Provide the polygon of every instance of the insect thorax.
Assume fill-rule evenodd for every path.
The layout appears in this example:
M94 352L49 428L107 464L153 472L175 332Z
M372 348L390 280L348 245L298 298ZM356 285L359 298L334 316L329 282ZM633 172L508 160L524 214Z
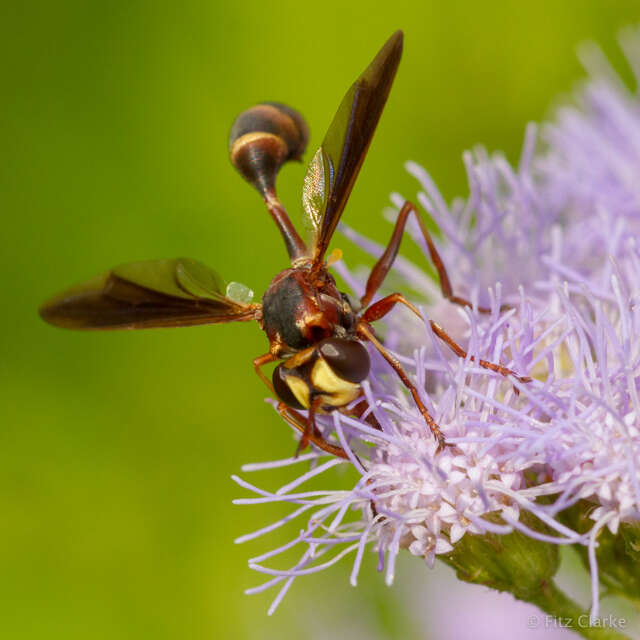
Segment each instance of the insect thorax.
M263 327L271 343L271 351L279 357L286 357L330 337L345 338L354 335L356 316L346 297L339 292L332 276L324 268L317 274L313 274L307 265L284 270L274 278L263 297L262 303Z

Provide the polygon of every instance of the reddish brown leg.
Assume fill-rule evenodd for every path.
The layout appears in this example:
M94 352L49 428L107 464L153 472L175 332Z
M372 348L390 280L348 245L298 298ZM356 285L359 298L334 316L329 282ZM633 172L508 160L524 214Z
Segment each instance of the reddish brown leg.
M349 459L345 451L340 447L326 442L320 435L315 432L315 425L310 429L308 420L295 410L280 402L277 406L277 410L285 421L302 433L304 438L322 450L332 455L345 459ZM299 451L295 452L297 456L303 447L299 447Z
M364 296L360 299L363 309L368 305L386 277L397 255L401 242L407 220L410 214L413 213L419 225L428 249L431 260L438 274L442 293L444 297L454 304L471 307L471 302L461 297L454 295L446 268L437 250L430 234L421 216L413 203L406 201L400 211L390 240L384 252L374 267L368 279ZM478 312L489 313L491 309L484 307L478 307Z
M305 449L308 444L312 434L316 436L317 438L322 439L315 422L315 417L316 413L320 407L322 400L320 397L316 397L311 403L305 428L302 436L300 440L294 457L297 457L301 451Z
M367 309L362 316L362 320L369 323L384 317L398 303L404 304L421 319L423 319L421 314L413 304L406 300L400 293L394 293L378 301ZM461 347L436 323L430 320L430 325L435 334L457 355L462 358L467 358L467 352ZM521 382L530 382L531 378L527 376L521 376L517 374L512 370L504 366L487 361L479 358L477 362L482 367L500 374L506 377L511 375ZM475 357L471 356L470 360L476 361Z
M271 353L267 353L254 359L253 362L254 369L256 373L267 386L270 389L271 393L275 395L275 393L272 382L265 376L260 367L273 362L279 359Z
M424 320L419 310L400 293L393 293L379 300L364 311L361 319L368 323L370 323L380 319L387 315L397 303L401 303L410 309L416 316L422 320Z
M438 426L424 405L415 386L404 371L399 361L388 351L384 347L375 337L371 328L365 320L359 320L357 327L358 335L365 340L369 340L395 371L412 395L415 403L438 442L438 450L442 450L446 443L443 435Z
M349 410L341 409L344 414L356 417L356 418L361 419L364 414L369 408L369 404L363 394L361 394L359 402ZM373 412L369 412L364 421L377 430L383 430Z
M463 349L434 321L430 321L430 325L435 334L457 355L462 358L467 358L467 352ZM519 381L525 383L532 381L532 378L528 376L521 376L517 374L512 370L504 366L481 359L477 359L477 363L482 367L491 370L504 376L513 376ZM476 361L475 357L471 356L470 361Z

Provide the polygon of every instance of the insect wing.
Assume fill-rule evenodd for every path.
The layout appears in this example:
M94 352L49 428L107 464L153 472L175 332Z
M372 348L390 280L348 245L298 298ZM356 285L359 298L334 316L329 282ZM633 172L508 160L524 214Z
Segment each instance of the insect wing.
M122 265L85 283L65 291L44 304L39 313L47 322L60 327L74 329L133 329L182 326L252 320L257 306L233 300L225 295L225 284L218 274L201 263L191 259L179 258L136 262Z
M343 99L322 143L312 160L305 178L303 192L303 207L306 226L312 231L312 257L316 263L322 260L352 189L369 146L392 85L402 53L403 33L399 31L392 35L364 72L351 87Z

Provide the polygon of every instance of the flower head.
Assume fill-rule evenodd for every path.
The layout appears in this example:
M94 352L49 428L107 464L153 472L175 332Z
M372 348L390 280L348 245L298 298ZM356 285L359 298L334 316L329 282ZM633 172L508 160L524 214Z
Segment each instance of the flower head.
M640 102L619 83L598 73L579 92L576 105L562 108L554 121L539 128L529 125L519 166L512 168L504 157L479 150L463 155L471 194L448 205L426 171L412 162L406 167L422 187L416 198L443 233L438 247L457 293L472 299L474 308L461 308L438 300L436 286L418 267L399 257L395 272L428 301L421 307L424 323L395 311L385 319L385 345L395 352L450 444L441 452L411 397L383 359L372 350L372 371L362 388L379 427L337 412L319 419L327 439L335 436L351 458L349 463L314 452L278 463L245 466L245 471L312 462L311 469L276 492L266 492L236 477L237 483L259 495L236 502L287 501L293 509L284 519L240 540L263 534L296 518L304 519L304 527L291 543L252 560L251 566L271 577L259 590L281 584L275 607L295 577L318 571L352 552L354 558L350 582L355 583L366 546L372 546L389 583L393 580L396 556L402 547L431 566L437 556L450 554L465 534L520 532L539 542L580 545L588 550L593 582L592 616L597 614L597 535L605 525L614 535L622 522L640 521L640 254L637 241L640 222ZM359 472L353 487L338 491L304 491L305 481L346 463ZM436 336L428 319L433 319L466 346L467 358L458 358ZM301 548L299 561L287 570L270 569L264 562L293 547ZM592 527L578 530L562 515L572 506L586 504ZM525 383L480 367L479 359L504 365L534 380ZM623 36L634 69L640 68L640 34ZM345 234L375 256L383 250L348 228ZM364 284L340 264L337 270L359 295ZM417 224L408 230L419 245L423 243ZM405 199L396 194L391 198L397 210ZM479 313L476 304L491 308L488 314Z

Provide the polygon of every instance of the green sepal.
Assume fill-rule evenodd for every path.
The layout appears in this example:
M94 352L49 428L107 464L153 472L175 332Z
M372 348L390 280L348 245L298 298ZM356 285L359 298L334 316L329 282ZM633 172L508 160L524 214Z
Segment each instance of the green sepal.
M557 545L534 539L516 530L508 534L467 534L454 545L454 550L448 553L437 557L455 569L458 578L464 581L483 585L499 591L507 591L513 594L516 598L530 602L537 598L542 586L551 581L559 566L559 555ZM548 533L548 529L527 512L521 512L520 521L530 528ZM484 519L496 523L503 524L499 516L488 515Z
M516 530L508 534L467 534L454 545L454 549L450 553L436 556L441 560L455 569L458 578L464 581L485 586L500 591L509 592L516 598L537 606L548 615L541 620L549 620L551 624L562 624L586 638L597 640L629 640L628 636L612 628L601 628L597 625L588 626L589 614L579 605L566 596L555 584L553 579L560 562L558 545L537 540ZM539 533L552 534L549 528L527 511L520 513L520 522ZM498 514L491 514L484 519L499 524L504 524Z
M597 535L596 557L598 564L598 573L601 584L609 590L629 600L640 602L640 522L627 523L623 522L619 526L618 531L615 535L606 527L602 528ZM594 521L589 516L597 506L593 503L586 500L581 500L569 509L565 510L561 515L561 521L582 534L586 533L593 527ZM588 549L582 545L574 545L574 549L578 553L585 567L589 569Z
M622 523L620 527L620 534L625 542L625 549L627 554L638 567L638 573L640 573L640 522L636 521L631 523Z

